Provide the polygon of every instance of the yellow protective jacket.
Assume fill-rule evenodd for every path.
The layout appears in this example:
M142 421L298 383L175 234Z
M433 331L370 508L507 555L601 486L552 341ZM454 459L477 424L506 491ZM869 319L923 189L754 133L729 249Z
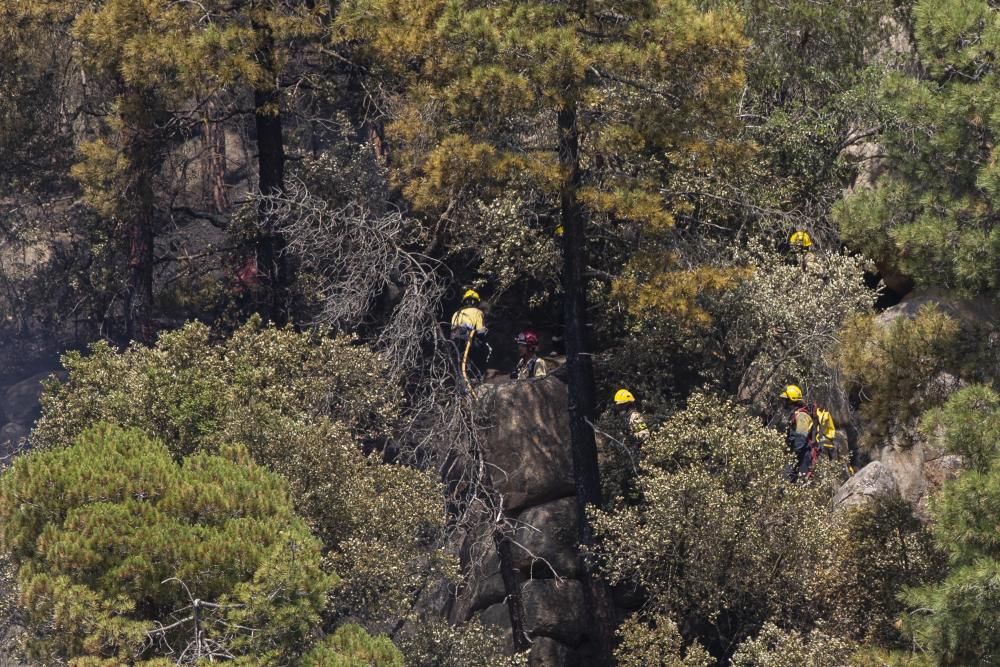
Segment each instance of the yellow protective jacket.
M630 432L640 443L644 442L650 437L650 432L648 427L645 422L644 416L637 409L633 409L628 413L627 420Z
M485 332L485 325L483 312L480 309L473 306L469 306L460 309L454 313L451 319L451 326L453 335L458 329L465 329L469 331L475 331L479 336Z
M816 426L816 438L818 443L825 447L831 448L834 447L834 443L836 432L834 421L830 412L821 408L816 408L816 415L818 423Z

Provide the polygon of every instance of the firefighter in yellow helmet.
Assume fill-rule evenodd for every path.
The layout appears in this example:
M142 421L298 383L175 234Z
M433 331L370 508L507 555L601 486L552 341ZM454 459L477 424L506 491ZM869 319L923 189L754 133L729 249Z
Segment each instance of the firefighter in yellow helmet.
M834 459L836 452L835 436L837 431L831 413L813 403L806 402L801 388L796 385L787 385L779 396L788 415L786 434L789 449L796 454L797 459L795 467L786 471L788 479L794 482L801 475L810 477L821 452L825 452L830 459Z
M795 482L799 476L810 477L818 455L815 433L815 421L808 407L805 403L802 389L796 385L787 385L779 397L782 403L782 407L788 416L786 422L786 440L789 450L796 455L796 463L785 470L789 481Z
M455 346L457 361L461 376L466 379L471 375L473 379L479 379L485 370L485 362L483 358L483 352L487 347L485 338L488 331L485 325L484 315L479 306L481 300L479 293L472 289L467 289L463 295L461 307L453 315L451 319L450 337Z
M617 391L614 396L614 400L617 410L624 416L628 429L629 434L640 444L645 442L650 437L650 432L644 417L637 407L635 398L629 390L622 388Z
M804 271L814 264L815 259L812 253L814 244L808 232L803 230L797 230L789 236L788 243L796 264Z

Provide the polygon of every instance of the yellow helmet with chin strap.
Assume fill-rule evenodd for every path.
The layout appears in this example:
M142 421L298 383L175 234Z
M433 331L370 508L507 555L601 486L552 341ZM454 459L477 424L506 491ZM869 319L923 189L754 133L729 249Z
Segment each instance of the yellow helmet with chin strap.
M614 396L614 400L617 405L622 405L636 401L633 395L629 390L623 388L617 391Z
M472 289L468 289L464 294L462 298L463 302L470 299L477 302L481 301L479 293Z
M787 385L784 392L780 393L780 398L784 398L794 402L799 402L803 401L803 393L800 387L796 385Z
M812 241L808 232L801 230L797 230L789 237L789 242L792 247L803 249L809 249L812 245Z

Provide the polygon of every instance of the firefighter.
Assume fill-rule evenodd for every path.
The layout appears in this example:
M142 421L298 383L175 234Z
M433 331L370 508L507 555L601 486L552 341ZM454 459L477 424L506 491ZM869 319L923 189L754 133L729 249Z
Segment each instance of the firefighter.
M547 373L546 362L537 355L538 341L538 334L529 328L520 332L515 339L518 348L519 358L516 368L509 376L513 379L518 380L545 377Z
M818 457L818 447L816 438L817 422L810 407L805 403L802 391L797 385L787 385L784 390L779 396L782 402L782 407L787 414L786 427L786 440L788 447L796 456L796 463L785 470L788 481L795 482L801 476L808 478L812 475L813 468Z
M485 364L482 359L482 353L487 347L485 338L487 333L484 315L479 307L481 300L479 295L474 289L468 289L463 296L461 308L454 313L451 319L450 337L455 345L455 351L457 358L457 364L462 379L468 382L470 374L476 381L481 377Z
M614 396L614 400L616 407L624 417L628 428L628 433L640 444L645 442L650 437L650 432L648 427L642 414L637 407L635 398L629 390L622 388L617 391Z

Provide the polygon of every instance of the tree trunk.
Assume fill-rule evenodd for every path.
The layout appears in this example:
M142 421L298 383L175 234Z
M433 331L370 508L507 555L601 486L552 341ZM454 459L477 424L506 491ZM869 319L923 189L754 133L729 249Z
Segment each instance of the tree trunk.
M516 650L520 652L530 650L531 642L527 634L525 623L525 615L521 590L521 586L514 563L511 539L504 529L498 526L494 531L494 541L497 551L501 576L504 586L509 615L511 622L513 643Z
M594 544L594 533L586 513L587 505L601 506L602 500L595 434L589 422L593 422L595 410L595 391L592 362L588 340L588 322L584 271L586 266L585 221L577 196L580 181L579 160L579 137L575 104L568 104L558 112L559 158L563 178L560 196L564 246L563 282L565 305L565 337L569 400L568 405L577 507L579 515L578 534L580 545L588 547ZM584 592L595 640L595 660L597 665L611 665L613 648L613 619L610 591L605 583L595 576L593 560L588 556L584 560Z
M202 134L202 178L204 201L206 209L221 213L228 209L228 200L225 187L226 155L225 130L221 124L212 120L215 110L215 102L207 102Z
M285 255L286 242L283 235L274 229L274 220L270 213L266 202L261 201L258 207L259 231L253 244L258 274L266 291L266 302L262 304L265 315L278 325L283 325L288 321L287 290L292 281L288 260ZM257 139L259 180L258 189L261 194L267 196L284 194L284 170L285 158L277 74L271 84L254 89L255 119ZM263 35L262 44L257 53L258 60L267 72L274 74L273 39L268 28L254 23L254 29Z
M121 118L123 129L124 152L127 162L125 189L127 212L126 233L129 244L125 299L125 338L147 344L152 343L154 335L152 323L155 209L153 180L159 165L159 146L155 112L151 93L127 85L123 94Z

